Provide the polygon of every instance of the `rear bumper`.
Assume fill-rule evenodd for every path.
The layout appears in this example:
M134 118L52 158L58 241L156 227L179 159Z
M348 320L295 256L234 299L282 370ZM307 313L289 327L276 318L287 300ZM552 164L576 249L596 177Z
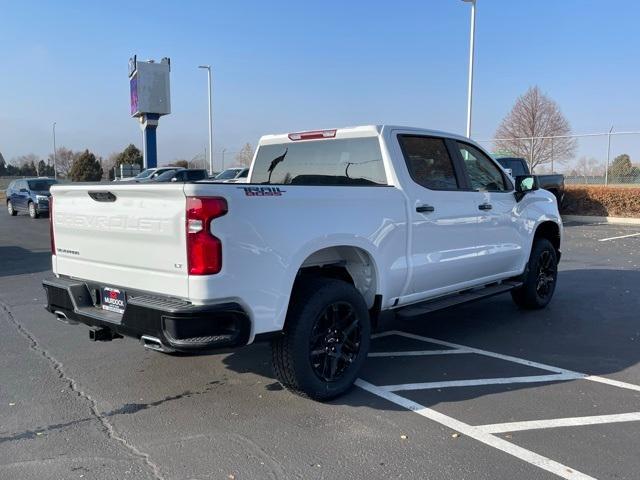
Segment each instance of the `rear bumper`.
M159 340L165 349L185 352L192 351L211 350L245 345L248 341L251 327L249 317L240 305L232 302L214 305L194 305L184 300L161 296L153 296L146 294L131 294L127 299L127 303L124 313L120 314L104 310L99 305L100 299L99 286L81 281L61 277L43 280L43 286L47 295L47 310L57 316L92 327L107 328L114 334L140 339L151 337Z

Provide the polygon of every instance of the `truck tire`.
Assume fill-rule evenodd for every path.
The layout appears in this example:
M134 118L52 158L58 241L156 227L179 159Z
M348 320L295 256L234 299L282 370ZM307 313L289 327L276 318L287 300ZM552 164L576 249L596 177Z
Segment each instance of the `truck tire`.
M12 216L16 216L18 212L15 210L13 206L11 200L7 201L7 208L8 214Z
M523 284L520 288L512 290L511 294L514 301L519 307L526 309L540 309L546 307L550 301L553 295L557 281L557 253L550 241L544 238L539 238L534 240L531 254L525 272L522 277Z
M30 218L35 219L39 217L39 214L36 207L34 203L30 201L28 204L28 210Z
M325 401L339 396L351 388L368 354L371 330L369 312L362 296L352 285L344 281L328 278L310 278L303 281L294 291L287 316L283 335L272 341L272 360L276 377L284 387L296 394L316 400Z

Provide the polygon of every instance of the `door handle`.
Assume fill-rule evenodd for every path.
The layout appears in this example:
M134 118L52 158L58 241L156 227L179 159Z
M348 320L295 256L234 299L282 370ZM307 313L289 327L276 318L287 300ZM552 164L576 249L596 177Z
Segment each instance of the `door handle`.
M433 206L429 205L421 205L416 207L416 212L421 213L427 213L434 212L435 210L435 208Z
M477 207L481 210L490 210L492 209L492 205L488 203L484 203L482 204L481 204Z

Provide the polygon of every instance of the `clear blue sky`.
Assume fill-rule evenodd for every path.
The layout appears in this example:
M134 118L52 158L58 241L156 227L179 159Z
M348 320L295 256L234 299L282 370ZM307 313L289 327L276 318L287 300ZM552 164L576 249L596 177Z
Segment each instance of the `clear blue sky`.
M141 145L138 123L129 117L127 61L134 52L140 59L170 57L172 62L172 115L162 118L158 132L160 164L203 152L207 140L206 73L195 67L206 62L214 66L214 152L219 163L222 147L234 152L245 142L255 143L260 134L369 123L393 123L464 132L470 6L458 0L399 2L352 1L290 2L267 1L173 2L149 1L61 2L0 2L2 28L0 46L0 150L7 159L32 152L45 157L51 150L51 123L57 121L58 144L75 149L89 148L103 157L131 142ZM535 83L559 103L575 132L605 131L613 121L617 129L640 129L638 84L640 79L640 2L629 0L542 0L534 1L478 0L475 100L473 138L489 138L518 95ZM615 148L635 149L635 158L640 158L640 137L623 146L621 141Z

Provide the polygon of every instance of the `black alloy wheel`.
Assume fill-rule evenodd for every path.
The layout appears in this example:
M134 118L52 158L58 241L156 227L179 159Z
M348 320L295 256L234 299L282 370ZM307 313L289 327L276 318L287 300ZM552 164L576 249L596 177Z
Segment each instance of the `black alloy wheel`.
M360 350L362 331L358 317L352 305L346 302L337 302L327 306L315 322L310 339L310 360L314 372L323 381L332 382L338 380L355 360Z

